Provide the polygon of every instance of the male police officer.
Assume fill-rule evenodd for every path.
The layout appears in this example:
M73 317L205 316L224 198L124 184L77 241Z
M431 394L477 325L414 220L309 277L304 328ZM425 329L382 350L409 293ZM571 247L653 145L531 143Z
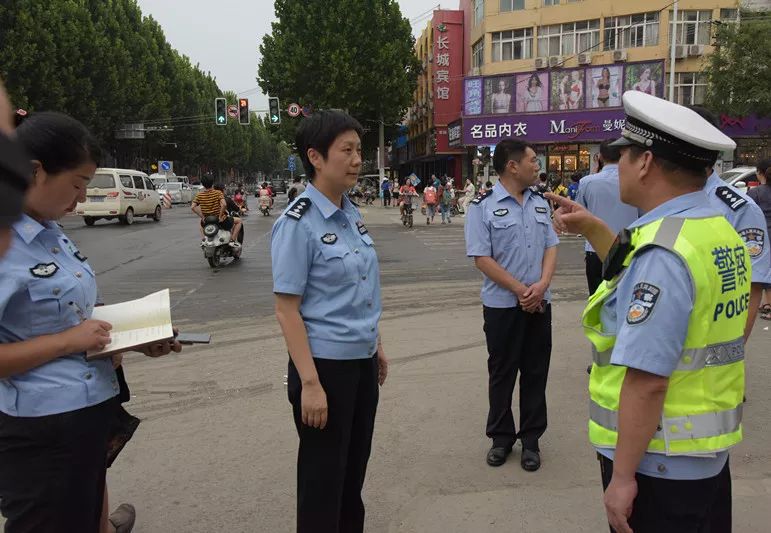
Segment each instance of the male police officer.
M771 283L771 250L767 244L768 239L765 215L756 202L741 190L723 181L713 168L704 189L712 206L724 216L742 238L746 245L752 261L752 278L748 318L745 330L745 341L748 339L754 325L762 297L762 292L765 286ZM714 126L718 126L717 118L708 110L699 106L690 107Z
M618 161L621 155L618 147L610 146L612 141L607 140L600 144L600 158L604 165L601 171L595 174L589 175L580 180L576 201L606 223L615 234L627 227L638 218L639 214L638 210L632 206L621 202L619 194ZM602 281L602 263L587 239L585 246L585 261L587 282L590 295L594 293Z
M593 345L594 361L590 378L590 440L597 450L601 466L606 511L611 527L618 532L731 531L731 484L727 450L742 440L741 410L744 387L743 336L749 298L751 267L746 245L723 216L708 204L703 187L720 151L735 149L735 143L691 110L638 91L629 91L622 96L628 121L617 144L622 150L619 166L621 199L646 213L615 239L610 229L577 204L550 195L561 207L555 214L556 223L585 234L603 260L605 282L591 298L583 316L584 331Z
M487 464L500 467L505 461L517 438L522 442L521 466L528 471L536 471L541 463L538 440L547 427L547 413L545 392L552 344L551 335L551 312L549 287L556 265L558 238L551 224L549 204L540 194L529 188L537 182L538 162L535 151L524 143L507 138L496 146L493 163L500 180L495 186L472 201L467 216L465 228L467 255L474 258L476 266L484 275L482 293L484 324L488 350L489 394L490 405L486 433L493 443L487 457ZM520 432L516 433L511 404L517 373L520 372Z

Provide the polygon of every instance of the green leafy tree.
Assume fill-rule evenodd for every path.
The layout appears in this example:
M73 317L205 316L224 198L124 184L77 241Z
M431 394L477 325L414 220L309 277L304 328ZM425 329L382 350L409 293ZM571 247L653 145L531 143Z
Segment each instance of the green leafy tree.
M382 119L386 124L394 124L400 121L411 102L420 66L413 52L414 43L409 22L403 17L396 0L275 0L275 10L278 21L273 23L271 34L265 36L260 47L261 58L258 70L258 83L264 92L281 98L282 107L293 101L316 108L338 108L346 110L361 121L364 127L376 133L366 138L370 146L376 143L378 122ZM302 118L292 119L284 115L286 124L278 130L282 137L292 142L293 131Z
M709 56L705 70L708 79L707 104L715 111L734 116L745 116L751 114L762 116L771 115L771 52L771 19L769 13L743 12L739 24L724 23L717 25L714 38L715 52Z

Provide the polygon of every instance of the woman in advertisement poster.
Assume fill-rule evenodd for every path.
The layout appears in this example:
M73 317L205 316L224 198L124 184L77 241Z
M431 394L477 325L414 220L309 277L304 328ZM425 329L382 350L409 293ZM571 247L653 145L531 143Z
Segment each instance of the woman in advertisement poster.
M506 82L503 78L498 81L498 91L492 95L492 105L494 114L504 114L509 112L511 100L511 94L506 92Z
M595 82L596 107L609 107L611 96L611 74L608 67L603 67L602 69L600 78ZM613 95L615 99L617 96L617 89L614 88Z
M633 89L639 91L652 95L656 96L656 82L651 79L651 68L644 68L640 75L640 80L634 84Z
M559 101L559 110L566 110L569 108L570 90L570 79L568 75L563 75L560 82L558 91Z
M574 110L580 108L582 99L584 94L583 91L583 81L581 78L581 71L575 69L571 74L570 91L568 97L568 109Z
M542 101L543 103L543 86L538 74L534 73L529 78L527 84L527 88L522 95L522 99L523 107L525 112L535 112L544 111Z

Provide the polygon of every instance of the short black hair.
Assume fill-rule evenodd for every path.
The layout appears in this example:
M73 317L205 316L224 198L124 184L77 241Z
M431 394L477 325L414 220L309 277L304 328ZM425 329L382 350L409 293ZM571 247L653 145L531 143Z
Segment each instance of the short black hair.
M582 177L582 175L580 172L576 172L571 175L571 181L572 181L576 183L580 181Z
M492 187L492 185L493 185L491 181L487 181L485 184L485 187L488 188Z
M518 162L520 161L528 148L532 148L530 145L524 142L508 138L501 141L496 145L493 160L493 166L499 176L504 172L507 163L511 160Z
M40 112L27 114L20 122L16 130L17 139L24 148L31 159L39 161L45 171L50 174L55 174L74 169L86 163L99 164L102 152L97 141L83 124L68 115L54 112Z
M679 174L685 177L691 181L691 185L697 185L703 188L710 174L707 166L698 169L693 167L681 165L673 161L661 157L653 153L654 157L654 163L658 165L661 169L670 174ZM644 153L649 150L637 145L632 145L628 147L632 153L632 158L636 160Z
M756 165L756 168L757 172L765 175L768 169L771 168L771 159L762 159L761 161L760 159Z
M618 163L620 159L621 154L619 148L615 146L611 146L611 143L615 140L605 140L600 145L600 154L602 158L605 163Z
M540 182L541 181L546 181L548 177L548 174L545 172L541 172L539 175Z
M215 182L215 178L210 175L206 175L201 178L201 183L204 187L204 188L208 189L212 188Z
M361 138L363 134L363 128L357 120L346 113L338 110L315 111L310 117L304 119L297 130L295 142L302 163L309 180L313 180L316 172L307 155L309 149L316 149L326 161L330 147L339 135L349 131L355 131Z

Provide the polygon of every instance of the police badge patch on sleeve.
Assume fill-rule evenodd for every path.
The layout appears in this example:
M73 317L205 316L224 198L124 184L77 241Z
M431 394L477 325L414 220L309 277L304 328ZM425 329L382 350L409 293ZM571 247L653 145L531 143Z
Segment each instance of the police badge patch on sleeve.
M645 282L634 285L632 301L628 311L626 320L628 324L633 325L639 324L645 321L651 314L661 292L657 286Z
M747 228L738 232L743 241L744 241L751 258L756 258L762 255L765 242L765 230L758 228Z

